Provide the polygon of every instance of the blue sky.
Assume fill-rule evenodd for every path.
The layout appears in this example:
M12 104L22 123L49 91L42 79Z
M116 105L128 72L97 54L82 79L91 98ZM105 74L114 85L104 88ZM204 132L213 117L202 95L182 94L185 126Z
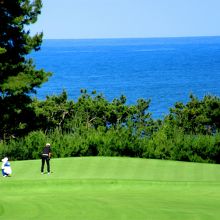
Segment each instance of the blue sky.
M193 36L220 36L220 0L43 0L43 5L42 12L36 24L31 26L31 33L39 32L43 31L44 35L44 39L71 39L94 38L116 38L157 37L170 37Z

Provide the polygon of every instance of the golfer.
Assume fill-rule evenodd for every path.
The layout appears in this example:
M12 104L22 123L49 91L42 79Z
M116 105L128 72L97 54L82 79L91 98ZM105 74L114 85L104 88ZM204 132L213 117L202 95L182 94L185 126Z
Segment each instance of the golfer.
M10 177L12 173L12 170L9 162L7 157L6 157L2 159L2 168L1 166L2 170L2 173L3 177Z
M47 143L44 148L42 154L41 158L42 157L41 173L42 175L44 172L44 167L46 161L47 167L47 173L50 174L50 164L51 152L50 143Z

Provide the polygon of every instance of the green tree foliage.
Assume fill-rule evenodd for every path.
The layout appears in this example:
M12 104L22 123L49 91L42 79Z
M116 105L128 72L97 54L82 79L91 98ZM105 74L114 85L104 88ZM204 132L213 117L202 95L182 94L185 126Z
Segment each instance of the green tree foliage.
M32 105L33 108L35 113L36 118L35 119L35 129L40 129L47 133L47 132L58 128L61 132L63 129L63 124L66 119L67 115L68 115L74 110L73 105L73 101L67 101L67 94L64 90L60 95L56 96L47 96L45 101L39 101L38 99L34 99Z
M81 95L75 103L68 100L67 94L64 90L59 96L48 96L45 101L40 101L35 99L32 106L36 114L36 118L35 123L38 129L42 129L46 132L51 130L58 129L62 132L70 133L74 132L78 129L85 128L87 129L92 128L98 129L100 127L104 127L106 130L112 127L116 129L120 127L124 127L129 128L135 132L141 130L145 130L153 125L153 121L151 117L151 114L147 112L149 105L150 101L146 101L142 99L137 101L137 105L126 105L126 97L122 95L119 99L115 98L112 102L107 101L102 94L98 94L94 91L89 95L86 90L81 90Z
M34 122L36 130L21 138L12 138L7 142L0 142L0 154L2 157L6 155L14 159L34 159L39 158L40 148L48 141L53 144L53 157L88 156L125 156L175 160L199 162L220 163L220 133L218 130L219 98L211 96L207 96L200 100L192 96L190 101L184 105L182 104L184 110L174 107L175 111L171 113L163 120L153 120L148 110L150 101L141 99L134 105L126 105L126 97L123 96L110 102L105 99L103 95L94 93L88 94L86 90L82 90L81 95L76 102L69 101L65 90L59 96L48 96L45 101L34 100L31 107L36 112ZM194 117L192 121L188 120L194 110L197 114L199 120ZM210 131L208 126L212 126Z
M2 48L0 48L0 54L2 54L6 52L6 49Z
M194 95L190 95L190 100L188 103L184 104L180 102L176 103L174 108L170 108L170 113L166 119L170 123L174 126L176 126L183 129L185 133L200 134L213 134L220 130L220 98L215 96L208 95L206 96L201 100L200 100L196 97Z
M36 51L40 49L43 34L40 33L30 37L30 30L27 30L27 26L36 22L42 6L41 0L1 0L0 3L0 107L1 105L0 114L0 140L10 136L16 136L28 131L32 123L30 121L33 117L33 112L30 106L31 102L30 93L36 92L36 88L41 86L42 83L46 82L51 74L47 73L43 70L36 70L32 60L27 57L30 52L34 50Z

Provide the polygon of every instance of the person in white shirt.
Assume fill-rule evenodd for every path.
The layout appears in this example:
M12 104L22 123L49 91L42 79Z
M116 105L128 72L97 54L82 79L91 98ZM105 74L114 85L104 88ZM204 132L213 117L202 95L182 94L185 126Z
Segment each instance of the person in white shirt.
M11 170L10 162L9 162L7 157L6 157L2 159L2 168L1 166L2 170L2 173L3 177L10 177L12 173L12 168Z

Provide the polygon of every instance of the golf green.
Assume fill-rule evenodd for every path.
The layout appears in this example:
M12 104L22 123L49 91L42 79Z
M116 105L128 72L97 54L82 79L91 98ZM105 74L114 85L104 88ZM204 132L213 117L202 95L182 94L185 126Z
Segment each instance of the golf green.
M220 219L220 165L206 164L144 159L132 158L108 157L82 157L80 158L68 158L52 159L51 162L52 173L49 175L40 173L40 160L18 161L11 162L13 173L11 178L0 178L0 219L77 219L94 220L98 219L107 220L129 219L142 220L153 219L157 220L170 219Z

